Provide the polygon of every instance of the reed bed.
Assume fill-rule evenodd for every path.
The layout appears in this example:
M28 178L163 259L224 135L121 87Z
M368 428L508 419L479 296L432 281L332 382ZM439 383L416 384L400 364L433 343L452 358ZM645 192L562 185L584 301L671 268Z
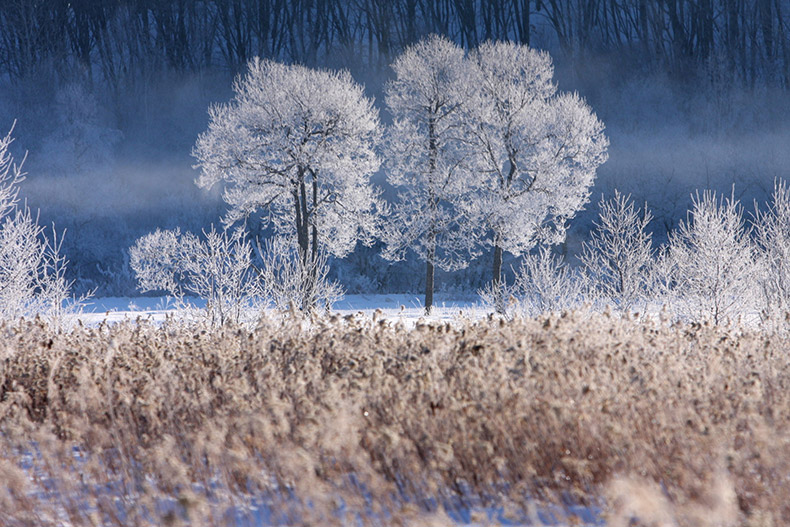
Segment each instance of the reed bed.
M777 526L790 524L790 376L787 337L748 329L640 321L587 313L569 313L530 320L422 323L409 330L391 321L354 316L307 321L291 317L265 319L254 330L230 326L214 329L166 323L158 327L141 322L54 331L39 321L2 326L0 336L0 526L179 525L449 525L462 520L482 525L500 520L533 525L546 518L535 511L552 503L561 524L578 525L586 521L569 511L596 510L608 526Z

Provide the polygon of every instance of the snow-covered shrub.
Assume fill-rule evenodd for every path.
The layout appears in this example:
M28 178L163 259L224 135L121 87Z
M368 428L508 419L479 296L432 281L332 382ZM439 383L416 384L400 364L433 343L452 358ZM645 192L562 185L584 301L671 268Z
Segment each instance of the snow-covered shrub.
M754 274L757 270L754 248L744 221L740 204L735 198L718 198L714 192L706 191L701 196L697 194L693 199L692 208L686 220L681 221L676 231L670 234L668 246L659 263L662 284L659 288L670 294L663 301L675 304L688 316L699 319L709 319L717 324L752 307L755 297Z
M568 267L561 256L555 256L548 247L542 246L537 254L530 254L525 257L516 277L513 289L519 301L518 309L526 316L535 316L543 313L567 310L578 307L584 302L585 284L585 278L583 274Z
M0 139L0 318L12 320L22 317L40 315L55 325L62 324L64 315L80 306L80 301L67 306L71 284L65 277L67 261L60 253L62 240L54 229L50 238L45 233L45 228L38 224L38 219L25 204L20 204L18 197L19 185L24 179L22 163L16 164L8 149L13 141L10 130L5 137Z
M184 300L186 295L193 295L206 300L206 317L214 325L241 321L246 308L255 306L263 292L260 278L251 265L252 247L241 229L217 231L213 226L209 231L203 231L203 239L191 233L181 233L179 229L153 232L142 237L130 248L130 265L136 274L139 290L144 291L163 291L177 299L184 306L188 305Z
M488 282L481 288L477 292L480 298L480 305L488 312L497 313L504 316L508 319L512 317L515 309L519 306L519 302L516 296L517 294L515 286L508 285L505 280L493 281Z
M326 253L320 250L314 258L307 259L309 268L299 256L298 248L287 239L282 237L274 237L265 242L263 248L258 247L262 263L259 273L263 283L265 299L277 309L283 310L295 307L304 310L324 307L328 308L343 296L343 288L337 283L328 279L329 268Z
M754 231L760 268L759 279L761 294L761 315L766 320L782 320L790 308L790 189L785 181L775 182L772 201L765 212L756 210L754 217Z
M579 257L590 280L591 292L607 301L611 302L619 309L625 311L630 309L641 299L646 298L650 283L650 270L654 253L651 233L647 231L647 227L653 216L647 209L643 212L636 208L630 198L616 191L612 199L602 199L599 203L599 218L595 222L588 241L583 243L582 252Z

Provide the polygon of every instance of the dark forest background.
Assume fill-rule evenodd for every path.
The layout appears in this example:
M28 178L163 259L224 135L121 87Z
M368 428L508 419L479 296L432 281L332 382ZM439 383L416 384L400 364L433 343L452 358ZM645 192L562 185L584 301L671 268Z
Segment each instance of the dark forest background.
M97 295L135 295L126 251L136 238L158 227L197 230L219 221L225 209L218 192L202 192L195 185L190 149L207 124L207 106L231 98L231 81L254 55L319 67L348 69L381 105L390 62L405 47L430 33L442 33L468 49L488 39L510 39L552 52L560 90L575 90L585 97L606 125L611 142L609 161L602 167L587 210L575 218L567 243L558 250L574 254L595 216L597 199L617 188L648 204L656 216L653 227L658 241L684 216L694 189L711 188L738 196L749 210L769 194L776 178L790 179L790 0L355 0L0 0L0 133L8 130L16 118L14 153L20 159L29 151L22 193L32 207L41 209L41 219L67 231L64 247L79 292L98 287ZM420 291L416 261L387 265L374 248L360 248L346 260L333 263L333 272L351 292ZM462 272L439 276L439 288L450 292L475 291L490 275L485 257Z

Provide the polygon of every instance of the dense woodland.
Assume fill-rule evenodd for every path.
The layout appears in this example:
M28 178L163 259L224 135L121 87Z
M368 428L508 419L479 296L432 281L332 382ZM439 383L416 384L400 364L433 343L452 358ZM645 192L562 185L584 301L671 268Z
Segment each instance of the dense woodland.
M784 0L356 0L212 0L192 1L134 0L53 2L40 0L6 0L0 8L0 68L14 80L36 73L39 66L50 62L67 77L76 69L91 79L106 81L114 85L165 69L176 71L199 71L218 67L236 69L255 56L312 64L374 67L388 64L392 55L430 32L443 34L465 47L473 47L486 40L503 39L538 45L554 42L566 53L579 54L607 52L627 54L633 61L683 74L692 66L716 61L729 74L745 82L764 80L786 86L790 83L790 5Z
M231 98L231 81L253 57L349 71L383 109L384 84L393 74L389 64L410 44L431 33L442 34L469 50L490 39L511 40L549 51L554 59L560 90L578 90L605 124L611 141L610 160L600 168L590 203L618 189L651 206L658 241L687 213L694 189L732 190L745 203L768 198L775 178L788 179L787 119L790 72L790 3L785 0L386 0L184 0L76 1L6 0L0 3L0 132L6 132L16 118L16 158L30 151L22 197L41 212L42 223L53 221L67 232L63 248L79 291L98 287L98 294L136 294L127 251L137 237L158 227L197 230L218 222L225 211L218 194L197 189L190 151L208 122L207 106ZM380 247L358 248L332 271L350 292L420 290L416 261L407 261L390 267L379 258ZM457 274L439 277L439 289L474 291L486 281L488 264L482 263ZM561 252L576 253L598 211L590 205L575 219ZM383 172L375 180L392 196ZM505 272L518 262L505 259Z

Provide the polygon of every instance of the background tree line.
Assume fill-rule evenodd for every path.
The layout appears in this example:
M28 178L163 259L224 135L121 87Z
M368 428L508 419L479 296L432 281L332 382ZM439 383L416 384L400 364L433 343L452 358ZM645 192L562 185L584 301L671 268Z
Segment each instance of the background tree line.
M319 0L6 0L0 4L0 71L15 81L35 73L41 65L51 65L60 76L82 72L92 82L102 79L114 86L158 71L193 72L222 67L235 72L253 57L352 68L385 68L396 54L428 33L442 34L468 49L490 39L506 39L531 45L559 47L568 54L580 55L616 53L627 61L652 69L663 68L682 76L700 66L711 67L749 85L761 81L786 87L790 84L790 2L782 0Z

